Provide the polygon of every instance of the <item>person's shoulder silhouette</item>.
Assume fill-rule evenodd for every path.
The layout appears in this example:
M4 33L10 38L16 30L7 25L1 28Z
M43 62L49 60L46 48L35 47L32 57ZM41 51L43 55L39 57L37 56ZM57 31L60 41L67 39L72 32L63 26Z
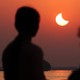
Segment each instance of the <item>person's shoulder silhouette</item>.
M80 68L75 70L74 70L70 76L69 76L68 80L80 80Z
M51 66L49 62L45 60L44 59L43 65L43 69L44 71L48 71L51 70Z
M7 46L3 53L2 60L3 67L4 71L4 76L5 80L45 80L45 77L43 71L43 53L40 47L36 45L31 42L32 41L32 37L36 37L35 36L39 28L40 16L38 12L34 9L30 7L25 7L27 6L23 7L22 7L18 9L16 14L15 17L15 27L18 32L18 36Z

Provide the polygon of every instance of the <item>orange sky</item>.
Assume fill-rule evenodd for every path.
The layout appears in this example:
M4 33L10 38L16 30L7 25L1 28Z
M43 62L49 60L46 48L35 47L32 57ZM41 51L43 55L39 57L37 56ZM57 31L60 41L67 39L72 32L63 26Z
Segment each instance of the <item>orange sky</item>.
M22 6L27 6L27 5L35 8L36 9L37 9L41 16L40 29L36 37L33 42L41 46L44 52L44 56L47 61L49 61L52 66L78 66L79 64L80 58L79 60L80 54L80 46L79 48L80 39L76 36L77 32L77 28L79 27L80 23L80 6L80 0L69 0L71 1L65 0L18 0L1 0L0 3L0 35L0 55L2 55L2 52L6 45L12 40L13 40L16 34L16 31L14 27L14 17L17 9ZM55 18L58 13L62 13L63 14L63 18L70 21L69 24L64 27L61 27L56 24L55 19Z

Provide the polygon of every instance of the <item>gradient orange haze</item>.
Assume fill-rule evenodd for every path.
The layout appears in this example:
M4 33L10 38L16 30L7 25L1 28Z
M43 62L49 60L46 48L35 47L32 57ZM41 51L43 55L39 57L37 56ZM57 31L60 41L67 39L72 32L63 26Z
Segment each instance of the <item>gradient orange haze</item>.
M44 52L44 56L47 61L49 61L52 66L57 66L61 67L62 66L66 67L73 66L79 66L80 60L80 45L79 47L80 40L77 36L77 29L80 25L80 0L48 0L0 0L0 53L1 53L0 55L2 55L3 50L10 41L12 41L17 34L17 33L14 27L14 19L16 11L19 7L24 6L30 6L34 8L40 13L41 19L40 23L40 27L39 31L37 35L33 40L33 42L37 44L42 47L42 48ZM70 21L69 24L63 27L58 26L55 21L55 18L58 13L62 13L63 14L63 18ZM1 63L0 61L0 65L1 67Z

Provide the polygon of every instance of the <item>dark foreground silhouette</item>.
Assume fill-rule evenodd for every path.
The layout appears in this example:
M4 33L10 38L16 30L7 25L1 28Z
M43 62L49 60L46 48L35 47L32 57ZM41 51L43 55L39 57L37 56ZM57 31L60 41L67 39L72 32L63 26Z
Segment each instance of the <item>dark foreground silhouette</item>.
M2 60L4 72L4 76L5 80L45 80L45 77L43 73L43 53L41 49L41 48L36 45L32 43L32 36L33 38L36 34L38 30L39 26L40 17L38 12L34 9L29 7L22 7L18 9L15 17L15 28L16 28L18 32L18 36L7 46L3 53Z
M43 69L44 71L48 71L51 70L51 66L48 61L44 60L43 63Z
M80 27L78 29L78 33L77 35L80 39Z
M80 68L75 70L74 70L70 76L69 76L68 80L80 80Z

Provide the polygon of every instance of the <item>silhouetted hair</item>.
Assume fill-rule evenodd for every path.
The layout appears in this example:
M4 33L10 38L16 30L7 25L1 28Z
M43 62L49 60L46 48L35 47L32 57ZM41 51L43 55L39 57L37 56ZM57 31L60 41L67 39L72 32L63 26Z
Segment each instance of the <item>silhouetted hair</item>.
M21 34L31 37L35 36L36 32L37 33L39 26L40 16L38 12L34 9L30 7L22 7L18 9L16 14L15 17L15 26L17 30L19 33L20 34Z

